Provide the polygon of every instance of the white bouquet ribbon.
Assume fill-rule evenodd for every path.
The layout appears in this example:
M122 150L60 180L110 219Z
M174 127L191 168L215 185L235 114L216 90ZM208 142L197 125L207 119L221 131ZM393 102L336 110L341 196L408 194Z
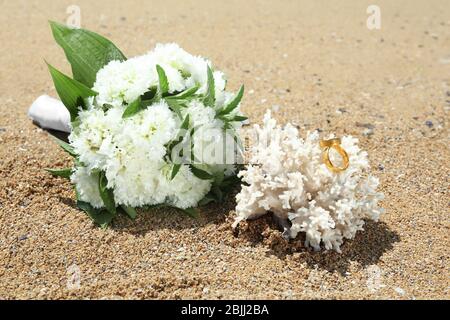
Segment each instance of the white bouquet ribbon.
M33 102L28 111L28 116L36 123L42 128L56 130L70 133L71 129L69 124L70 122L70 114L67 109L60 100L51 97L47 95L41 95Z

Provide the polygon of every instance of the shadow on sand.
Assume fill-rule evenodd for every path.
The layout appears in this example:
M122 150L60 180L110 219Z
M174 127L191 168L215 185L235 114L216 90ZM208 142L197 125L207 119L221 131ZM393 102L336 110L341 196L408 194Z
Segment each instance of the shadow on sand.
M117 231L124 232L137 236L143 236L150 232L163 229L169 229L175 231L200 228L209 224L222 225L225 223L228 211L233 210L232 203L226 202L218 204L210 204L198 209L200 213L199 217L194 218L189 216L180 210L169 207L163 207L148 209L138 209L138 217L134 221L129 219L123 215L118 215L113 221L111 227Z
M341 247L342 253L338 253L332 250L316 252L310 248L304 246L305 235L300 233L295 240L286 241L283 237L276 222L272 218L270 214L257 219L241 223L234 233L235 239L254 246L264 246L269 249L266 254L275 256L283 260L296 254L300 262L306 262L310 268L317 268L333 272L338 272L343 275L349 270L351 262L355 262L364 267L378 263L385 252L393 248L394 243L400 241L399 235L394 231L390 230L386 223L382 222L366 221L364 227L365 231L357 233L354 239L345 241ZM140 210L137 219L133 221L122 215L118 215L113 221L111 228L119 232L123 232L138 236L144 236L149 232L165 229L176 230L197 229L209 224L213 224L219 227L226 225L231 225L230 211L234 209L235 204L232 196L231 199L221 204L211 204L202 208L200 217L196 218L189 217L175 209L166 207L144 210ZM61 201L68 206L76 208L75 200L61 197Z
M357 233L354 239L345 241L341 247L342 253L338 253L332 250L328 251L315 252L310 248L304 246L304 234L299 234L295 240L286 241L282 236L277 223L272 218L270 214L252 221L242 222L234 233L235 237L251 245L261 245L269 248L267 254L283 259L294 254L300 254L300 260L306 262L309 267L322 269L332 272L338 272L344 275L348 271L352 261L359 263L363 267L377 263L385 252L393 248L393 244L401 240L399 235L388 227L386 223L380 222L367 221L364 227L365 231ZM149 232L162 229L179 230L200 228L209 224L214 224L218 226L231 225L232 220L229 216L230 211L234 210L236 204L234 200L235 191L227 196L228 201L218 204L211 204L202 208L200 217L194 219L173 208L165 207L144 210L140 209L137 219L133 221L122 215L118 215L110 226L118 232L123 232L138 236L143 236ZM60 201L72 208L76 208L75 200L61 196Z
M245 230L239 231L239 237L242 237L254 245L262 244L269 248L267 254L276 256L281 259L285 259L295 253L299 255L299 260L306 263L311 268L317 268L333 272L338 272L343 275L349 270L351 262L355 262L364 267L375 264L380 260L384 253L393 248L394 243L400 241L399 235L395 232L389 229L386 223L380 221L376 222L368 220L364 226L364 232L358 232L353 240L346 239L341 247L342 253L338 253L332 250L316 252L310 248L304 246L305 235L300 233L296 239L288 241L282 238L281 233L272 219L268 216L254 221L248 221Z

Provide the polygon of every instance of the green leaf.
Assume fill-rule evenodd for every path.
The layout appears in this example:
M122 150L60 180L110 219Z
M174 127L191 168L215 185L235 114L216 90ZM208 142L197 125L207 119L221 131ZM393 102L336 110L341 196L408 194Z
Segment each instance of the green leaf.
M181 167L181 164L174 164L172 168L170 180L173 180L179 171Z
M219 186L213 186L211 189L211 191L214 195L216 199L217 202L222 202L223 200L223 193Z
M72 173L73 169L72 168L56 169L45 168L45 170L52 174L54 176L62 177L63 178L70 179L70 177Z
M244 121L248 119L249 118L245 116L241 116L237 115L235 116L231 119L228 121L233 122L240 122Z
M157 91L157 87L155 86L153 86L149 88L149 90L142 95L141 94L141 99L144 100L151 100L155 98Z
M224 109L219 112L219 115L225 115L231 113L239 104L243 96L244 90L244 85L242 85L239 90L239 91L235 97L233 99Z
M150 210L158 208L162 208L168 206L164 203L160 203L158 204L148 205L144 205L140 207L143 210ZM144 212L145 214L145 211Z
M214 197L210 194L208 193L205 197L198 202L198 206L203 206L215 201L216 201L215 197Z
M121 205L121 207L129 217L133 220L135 219L137 215L137 211L132 207L123 205Z
M182 123L180 129L177 134L176 138L169 143L167 148L167 152L170 156L174 146L175 146L181 142L183 141L183 131L188 129L189 125L189 114L187 114Z
M72 156L75 157L77 157L77 155L74 150L73 146L72 146L64 141L59 139L55 137L53 137L55 141L61 148Z
M113 192L111 189L107 188L107 184L108 182L105 174L102 170L99 174L99 180L98 182L100 195L108 212L109 212L114 215L116 214L116 207Z
M190 119L189 114L187 114L181 125L180 129L185 130L187 130L189 126L189 121ZM178 135L182 134L179 131Z
M122 52L111 42L107 39L93 32L82 29L71 28L65 25L56 22L50 21L50 24L54 38L58 44L62 47L65 52L66 56L72 67L73 77L91 89L95 81L97 72L109 62L115 60L123 61L127 59Z
M178 208L182 211L189 216L193 218L198 218L199 216L199 212L194 208L190 208L184 209Z
M203 101L206 106L213 107L215 103L215 86L213 73L211 69L208 64L207 69L207 91Z
M218 203L223 201L224 197L230 193L236 185L241 184L241 179L236 176L238 175L233 175L225 177L223 171L214 174L214 180L210 192L202 199L198 202L198 206L203 206L211 202L216 202Z
M129 104L125 110L122 115L122 118L127 118L132 116L139 112L142 108L141 102L142 102L140 97L139 96L136 100Z
M159 86L160 94L163 96L168 93L169 89L169 85L168 80L166 74L164 70L160 65L156 65L156 67L159 79Z
M227 191L231 189L233 187L242 182L240 178L235 174L234 174L223 179L221 183L219 185L222 190L226 190Z
M113 105L106 103L105 102L102 106L102 110L105 112L108 111L108 110L113 108Z
M208 173L208 172L198 168L193 165L190 165L190 168L193 174L198 178L204 180L209 180L214 178L214 176Z
M55 88L61 100L68 110L71 116L71 121L74 121L78 115L79 107L85 107L84 99L98 94L80 82L72 79L59 71L47 63L48 67L54 83Z
M179 100L170 99L166 99L166 101L171 110L177 114L177 115L181 120L182 116L181 110L183 107L183 105L179 103Z
M213 180L214 185L220 186L224 180L225 179L225 175L223 170L221 171L219 171L214 174L214 182Z
M106 210L102 209L97 209L93 207L88 203L80 200L78 200L77 203L77 207L85 212L94 222L96 224L102 227L103 228L107 227L114 217L114 214L112 214Z
M182 99L180 100L186 99L191 97L198 91L199 87L197 84L196 86L189 88L175 95L166 97L166 99L173 99L177 100Z

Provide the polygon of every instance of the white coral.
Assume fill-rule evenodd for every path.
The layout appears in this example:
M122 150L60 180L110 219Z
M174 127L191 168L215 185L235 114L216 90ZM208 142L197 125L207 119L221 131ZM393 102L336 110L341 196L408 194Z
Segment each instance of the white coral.
M269 211L286 222L284 236L294 239L299 232L305 232L306 236L305 244L319 250L322 243L326 249L333 249L339 252L344 238L352 239L358 230L363 230L364 219L377 220L383 211L377 204L383 197L383 193L375 192L379 182L377 178L367 175L369 165L366 152L361 150L357 145L358 140L350 136L343 137L341 145L348 154L350 164L347 170L337 174L330 171L323 162L318 132L308 133L305 140L299 137L298 129L289 124L283 128L277 124L268 111L264 117L264 123L262 127L254 125L256 140L251 149L250 163L245 170L238 173L247 185L243 185L241 192L237 196L236 217L234 228L242 220L257 218ZM335 157L332 162L339 161Z

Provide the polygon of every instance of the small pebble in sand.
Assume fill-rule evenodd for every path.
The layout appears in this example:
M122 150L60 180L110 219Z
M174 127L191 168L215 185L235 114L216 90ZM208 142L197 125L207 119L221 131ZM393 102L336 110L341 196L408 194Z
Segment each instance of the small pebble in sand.
M379 164L378 166L378 170L383 171L385 168L383 164Z
M28 239L28 234L24 234L18 237L19 242L20 241L22 241Z
M364 136L368 137L374 134L374 130L373 129L365 128L362 133Z
M367 123L356 122L356 126L359 127L360 127L373 130L376 127L373 124Z
M397 294L398 292L398 294L403 296L405 293L405 292L402 288L398 287L397 286L394 290Z

